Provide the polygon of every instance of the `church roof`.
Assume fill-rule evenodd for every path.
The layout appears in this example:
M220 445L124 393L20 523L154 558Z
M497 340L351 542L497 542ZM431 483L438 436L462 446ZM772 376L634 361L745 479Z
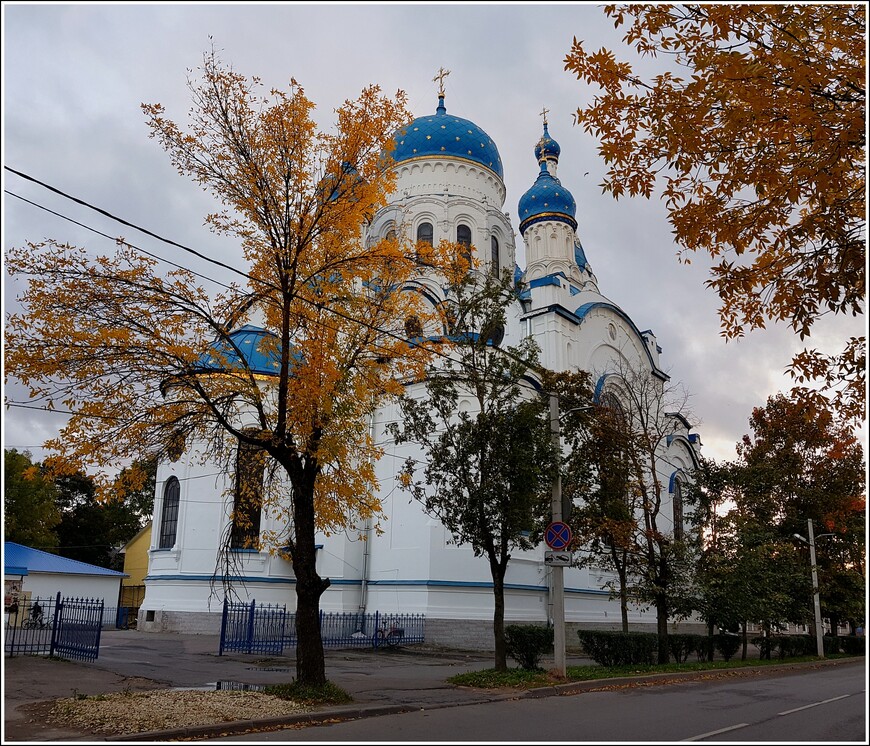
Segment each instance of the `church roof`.
M501 159L495 143L483 129L469 120L448 114L444 102L444 95L440 93L438 106L435 114L420 117L398 130L394 137L396 146L392 155L396 162L404 162L422 158L456 158L476 163L485 167L492 171L501 179L504 174Z
M201 370L221 371L226 370L248 370L253 373L273 376L278 375L280 367L280 351L274 334L256 326L245 325L229 334L229 341L217 340L210 345L209 351L200 356L197 367Z
M534 155L540 166L539 174L533 185L519 200L518 211L520 222L519 230L521 234L533 223L549 220L566 223L573 229L577 229L575 199L569 190L561 184L554 174L561 150L559 144L550 137L546 120L543 126L543 134L534 149ZM548 161L554 164L551 172Z
M552 220L569 224L572 228L576 229L576 202L570 191L562 185L560 181L551 175L547 167L546 160L541 160L540 165L540 173L532 186L519 200L518 211L520 222L519 228L521 233L531 224L545 220Z
M535 156L538 161L548 158L558 160L561 150L560 145L550 136L547 123L545 121L543 133L534 150Z

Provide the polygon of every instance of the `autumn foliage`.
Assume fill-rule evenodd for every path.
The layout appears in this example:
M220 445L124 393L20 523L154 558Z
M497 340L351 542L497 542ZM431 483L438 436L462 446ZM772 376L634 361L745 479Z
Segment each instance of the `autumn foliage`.
M576 121L600 140L600 151L609 168L602 188L615 197L662 194L685 261L692 252L707 252L714 261L708 285L719 294L722 334L730 339L774 321L786 321L802 339L810 335L814 322L825 313L862 315L865 298L865 143L866 9L859 4L721 4L697 5L608 5L604 12L626 31L624 40L659 73L645 78L607 49L593 51L575 38L564 68L600 90L589 105L577 110ZM808 349L793 360L790 370L798 384L816 384L816 390L825 391L846 417L862 419L865 412L865 339L856 337L844 341L843 353L831 355Z
M260 535L266 550L271 539L287 549L297 577L298 674L302 683L317 685L325 680L317 617L319 598L329 583L315 572L315 531L339 531L380 513L373 463L381 453L369 434L369 414L384 397L400 392L402 378L421 375L428 353L424 345L408 343L403 328L410 315L428 323L420 294L399 291L420 269L420 260L437 267L445 247L428 247L426 256L397 239L366 241L364 226L386 202L395 182L390 155L393 133L410 119L403 92L388 98L374 85L336 109L333 129L321 133L312 117L313 103L294 79L287 90L264 92L258 79L247 79L221 63L212 50L189 85L193 103L186 128L169 119L159 104L142 105L152 136L161 144L181 174L192 177L224 206L206 218L212 230L238 239L240 283L215 294L198 287L196 274L185 268L168 269L121 238L113 255L93 258L88 251L52 240L8 252L8 272L29 278L20 313L9 316L6 334L6 370L29 387L34 401L72 413L58 440L49 444L60 454L46 465L56 473L97 470L146 456L172 460L192 447L233 474L240 445L269 455L263 488L256 492L264 510L284 516L288 529L279 536ZM260 330L257 353L270 364L266 372L250 365L231 334L246 323ZM105 495L123 490L125 486L104 477L99 484Z

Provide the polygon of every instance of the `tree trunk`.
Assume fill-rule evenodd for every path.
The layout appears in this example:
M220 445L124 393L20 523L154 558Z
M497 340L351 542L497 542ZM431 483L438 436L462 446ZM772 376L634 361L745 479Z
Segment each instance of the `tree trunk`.
M297 635L296 664L297 680L300 685L315 687L321 687L326 683L325 660L320 627L320 619L319 598L330 582L322 580L313 569L305 569L300 564L294 567L297 577L296 631Z
M715 632L715 625L712 620L708 622L708 639L707 658L708 662L713 662L715 653L715 640L714 636Z
M292 554L297 594L296 621L297 643L296 656L297 682L303 686L320 687L326 685L325 660L320 627L319 602L322 594L330 584L329 579L321 579L316 570L315 524L314 509L314 485L316 469L306 470L298 485L294 484L294 512L295 534L294 550Z
M494 611L493 616L493 629L495 649L495 670L500 671L507 671L507 650L504 626L504 577L496 564L491 564L493 580Z
M658 647L658 664L668 664L670 656L668 641L668 619L666 599L665 594L657 594L655 598L657 619Z
M741 624L742 638L742 651L741 660L747 660L748 636L748 623L745 619Z
M620 606L622 626L622 633L629 633L628 610L628 598L626 573L624 568L619 571L620 595Z

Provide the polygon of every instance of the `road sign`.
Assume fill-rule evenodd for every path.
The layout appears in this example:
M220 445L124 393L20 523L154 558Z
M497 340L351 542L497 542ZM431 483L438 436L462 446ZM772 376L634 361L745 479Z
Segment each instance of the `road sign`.
M572 535L570 527L566 524L560 521L554 521L548 525L545 534L545 540L546 544L550 549L557 550L561 550L566 548L571 543Z
M570 566L572 559L572 553L564 551L546 551L544 559L545 565L550 566Z

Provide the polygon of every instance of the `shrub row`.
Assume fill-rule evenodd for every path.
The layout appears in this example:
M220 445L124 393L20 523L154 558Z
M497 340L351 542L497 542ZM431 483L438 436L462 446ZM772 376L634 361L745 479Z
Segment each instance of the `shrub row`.
M598 664L608 667L636 665L653 665L657 662L658 638L655 633L588 630L578 630L578 635L583 651ZM509 625L504 629L508 653L522 668L530 670L538 669L541 657L553 648L553 628L534 625ZM706 635L673 633L668 636L669 649L672 659L682 664L694 651L700 661L709 659L710 645L727 662L741 649L741 637L733 634L716 634L712 638ZM771 658L774 654L780 658L814 655L816 651L816 638L810 635L773 635L752 637L751 643L758 648L761 658ZM841 652L853 655L866 655L866 637L838 637L824 636L825 655Z
M658 639L656 633L579 630L578 635L584 652L603 667L652 664L657 661ZM709 659L710 645L727 662L741 649L742 637L732 634L717 634L712 637L695 634L669 634L668 638L670 653L673 660L682 664L694 651L700 661ZM776 635L767 637L753 637L750 642L758 648L762 658L769 658L775 655L780 658L816 655L816 639L809 635ZM841 651L854 655L866 655L866 637L844 637L834 638L827 635L824 639L825 655L832 655Z
M775 655L780 659L788 657L817 655L817 642L815 636L809 635L774 635L769 637L755 637L751 639L752 644L758 647L762 658L771 658ZM823 639L823 647L825 655L833 655L841 652L852 655L866 655L866 637L840 636L836 637L825 635Z

